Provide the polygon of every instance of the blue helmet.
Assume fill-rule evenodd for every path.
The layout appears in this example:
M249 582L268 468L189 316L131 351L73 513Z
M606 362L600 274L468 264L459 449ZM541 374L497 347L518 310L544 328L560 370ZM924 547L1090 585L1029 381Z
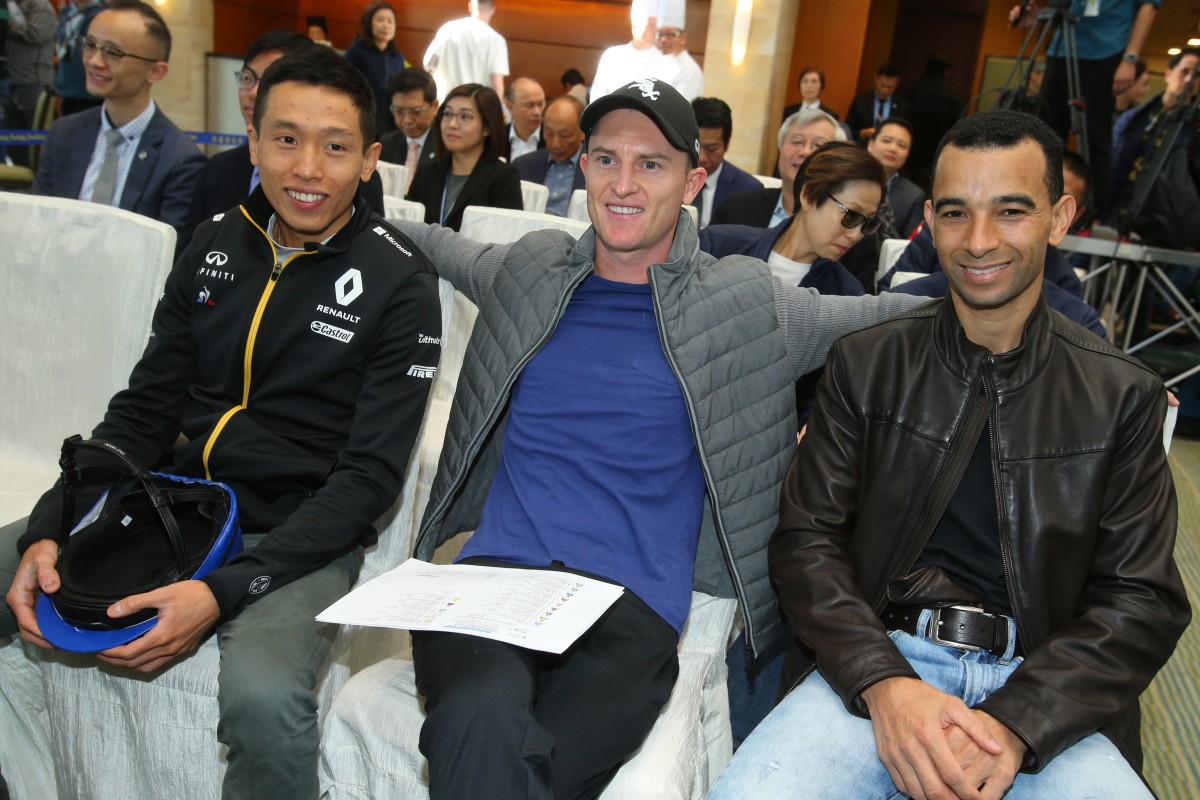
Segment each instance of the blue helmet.
M231 489L223 483L142 470L125 452L112 443L73 436L64 441L61 464L64 503L61 548L57 568L62 584L57 592L39 596L36 612L38 624L45 639L61 649L79 652L96 652L127 643L145 634L158 622L154 609L115 619L107 616L107 607L120 599L189 579L199 579L241 552L242 546L236 499ZM75 518L74 507L78 497L95 497L100 496L81 517ZM76 459L77 448L101 454L82 466Z

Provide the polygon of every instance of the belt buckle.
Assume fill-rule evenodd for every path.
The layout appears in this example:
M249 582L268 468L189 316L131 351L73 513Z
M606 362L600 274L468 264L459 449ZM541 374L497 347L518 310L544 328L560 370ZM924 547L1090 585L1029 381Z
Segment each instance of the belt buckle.
M966 651L981 651L985 648L969 644L942 639L939 635L939 631L941 623L941 614L946 608L975 613L989 617L994 617L994 615L986 613L982 607L963 605L954 605L946 607L937 607L932 609L929 623L926 631L928 640L936 644L954 647Z

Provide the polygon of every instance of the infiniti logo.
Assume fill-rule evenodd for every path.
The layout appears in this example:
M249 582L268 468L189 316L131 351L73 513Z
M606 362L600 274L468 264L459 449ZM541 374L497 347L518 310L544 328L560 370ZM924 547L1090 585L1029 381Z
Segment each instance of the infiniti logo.
M205 258L205 262L210 265L221 266L228 262L228 257L225 253L218 251L210 251Z

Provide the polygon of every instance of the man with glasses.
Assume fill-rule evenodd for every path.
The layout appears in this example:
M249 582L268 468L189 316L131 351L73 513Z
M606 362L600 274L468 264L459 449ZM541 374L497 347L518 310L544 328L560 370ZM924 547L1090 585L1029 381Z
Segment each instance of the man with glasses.
M202 222L237 206L259 185L259 168L251 162L249 143L219 153L209 159L196 185L185 224L179 231L175 254L180 255L190 242L196 226ZM290 31L279 30L266 33L251 45L245 56L242 68L235 72L233 78L237 86L239 107L246 125L250 128L260 80L269 66L286 54L315 45L306 36ZM384 216L382 180L375 172L364 185L363 192L374 213Z
M114 0L92 22L85 37L80 37L88 92L104 100L102 106L61 118L54 124L44 147L32 193L87 200L130 210L167 223L179 229L184 226L193 190L205 163L204 155L157 107L151 97L152 86L167 76L172 35L156 9L139 0Z
M435 136L430 135L438 110L436 83L427 71L417 68L406 68L391 78L387 88L391 99L390 110L398 129L383 136L380 141L382 147L380 161L405 165L408 169L408 181L410 185L420 164L436 160ZM406 194L408 189L407 185L403 188Z
M778 527L769 544L769 573L795 637L785 660L782 701L745 742L713 788L708 798L817 797L831 800L900 796L978 800L1049 798L1151 798L1141 778L1138 697L1169 658L1190 617L1188 598L1172 557L1177 523L1175 492L1161 437L1168 396L1158 376L1048 308L1041 286L1047 244L1063 240L1074 213L1074 199L1063 191L1061 140L1047 125L1031 115L997 110L960 120L943 139L935 156L932 192L924 213L951 289L944 299L842 339L832 348L811 423L785 478Z
M671 83L687 100L691 101L703 95L704 87L703 73L699 65L687 51L686 12L686 0L661 0L659 11L660 16L655 37L659 50L673 62L678 70Z

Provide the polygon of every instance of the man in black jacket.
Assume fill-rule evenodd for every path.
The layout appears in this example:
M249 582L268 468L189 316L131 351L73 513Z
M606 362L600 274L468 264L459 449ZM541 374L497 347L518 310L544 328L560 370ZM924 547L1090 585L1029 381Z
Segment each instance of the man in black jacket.
M951 287L947 298L840 340L831 353L811 423L784 484L780 522L769 549L771 577L796 636L783 673L787 695L745 743L709 797L785 796L839 798L889 796L894 789L915 798L1151 797L1140 778L1137 698L1168 658L1191 615L1173 555L1176 501L1160 433L1167 400L1159 377L1047 307L1040 290L1046 244L1062 240L1073 215L1075 201L1063 192L1060 142L1046 124L1029 115L1000 111L964 119L947 134L936 157L933 192L925 213Z
M420 251L355 197L359 183L375 166L373 96L363 77L330 49L312 46L279 60L263 74L250 135L250 153L262 179L247 201L218 220L203 223L170 274L153 321L153 336L126 389L115 396L93 436L115 443L146 467L226 482L236 494L247 550L200 580L188 580L120 600L107 610L114 619L156 608L158 623L144 637L97 654L107 664L150 673L187 654L215 629L221 649L219 737L229 750L224 797L315 797L317 793L318 714L312 684L331 643L329 633L313 617L351 588L374 532L370 524L391 505L398 493L440 355L441 320L436 276ZM41 498L28 520L0 529L0 574L14 573L10 553L23 552L6 599L14 614L0 616L0 637L20 629L24 640L46 648L33 611L38 592L57 592L62 492L58 485ZM88 509L92 501L80 497L75 508Z

